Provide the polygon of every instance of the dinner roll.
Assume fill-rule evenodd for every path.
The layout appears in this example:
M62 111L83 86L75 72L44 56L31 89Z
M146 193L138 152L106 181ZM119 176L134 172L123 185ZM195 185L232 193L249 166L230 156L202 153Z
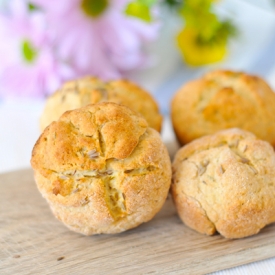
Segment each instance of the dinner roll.
M236 127L252 132L259 138L269 142L275 147L275 94L264 80L259 77L250 75L244 73L221 70L208 73L200 79L185 84L175 95L171 104L171 115L174 129L177 137L181 144L185 144L197 138L205 135L212 134L217 131L229 128Z
M104 102L65 112L58 121L51 123L43 132L33 148L31 163L35 173L35 177L38 188L49 204L55 216L71 229L77 232L87 235L103 233L118 233L135 227L152 219L161 208L165 201L171 182L171 165L169 156L166 148L162 142L159 133L148 126L147 122L141 115L122 105L108 102Z
M226 238L240 238L256 234L265 226L275 221L275 152L270 144L257 138L251 133L238 129L228 129L212 135L202 137L181 148L176 155L172 166L173 172L172 195L180 218L186 225L203 234L212 235L217 231Z
M52 122L58 120L61 115L66 111L76 109L87 105L105 101L116 102L114 103L122 104L143 115L150 126L160 132L162 122L162 118L159 112L157 104L151 95L146 91L134 83L127 80L117 80L106 82L94 77L85 77L77 80L66 82L63 86L47 99L45 107L40 120L41 131Z

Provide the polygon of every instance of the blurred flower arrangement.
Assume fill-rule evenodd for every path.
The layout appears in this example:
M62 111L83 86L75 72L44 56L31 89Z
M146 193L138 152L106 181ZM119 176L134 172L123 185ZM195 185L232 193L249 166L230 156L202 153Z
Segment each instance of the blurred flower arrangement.
M228 42L229 38L236 35L237 31L235 27L230 20L220 20L217 15L213 11L213 4L216 0L185 0L184 5L181 6L180 13L185 22L185 26L182 31L178 34L177 39L178 45L187 63L193 65L204 65L222 60L226 55Z
M60 0L55 2L44 0L9 0L4 9L0 11L0 52L1 56L0 73L0 93L9 92L10 95L43 96L51 94L63 81L87 75L94 75L106 80L125 76L128 72L142 68L148 64L148 58L144 50L147 44L158 38L162 23L160 12L163 7L169 6L175 10L177 15L184 19L184 27L177 37L178 46L183 55L186 62L193 65L199 65L218 61L225 55L228 38L233 34L235 29L230 21L220 21L212 10L213 0L89 0Z

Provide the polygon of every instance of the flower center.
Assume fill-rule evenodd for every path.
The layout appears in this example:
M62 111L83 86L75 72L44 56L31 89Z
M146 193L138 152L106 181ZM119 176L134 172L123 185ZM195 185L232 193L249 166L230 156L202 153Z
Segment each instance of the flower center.
M99 16L107 9L109 2L108 0L82 0L81 5L82 10L86 13L85 14L91 17L95 18Z
M37 51L33 46L30 41L26 40L24 40L21 47L23 56L25 61L28 63L31 63L36 59L37 55Z

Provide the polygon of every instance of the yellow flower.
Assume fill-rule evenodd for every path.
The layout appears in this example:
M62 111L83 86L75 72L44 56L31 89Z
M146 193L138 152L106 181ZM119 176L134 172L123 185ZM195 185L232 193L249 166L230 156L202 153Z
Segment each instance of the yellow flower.
M198 39L198 32L195 28L186 27L177 35L177 42L180 50L186 63L190 65L197 66L213 63L220 61L226 56L227 52L227 45L226 40L217 41L214 43L200 43Z

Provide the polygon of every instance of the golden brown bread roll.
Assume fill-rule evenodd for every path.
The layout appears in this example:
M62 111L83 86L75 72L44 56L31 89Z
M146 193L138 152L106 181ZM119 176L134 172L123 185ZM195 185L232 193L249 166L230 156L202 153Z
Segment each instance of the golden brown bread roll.
M179 216L184 223L198 232L211 235L217 231L226 238L240 238L256 234L265 226L275 221L275 152L269 143L258 139L251 133L238 129L228 129L196 140L181 148L176 155L172 167L173 171L172 194Z
M193 140L202 136L215 133L217 131L229 128L236 127L252 132L258 137L269 142L275 147L275 94L262 78L239 72L218 70L208 73L200 79L185 84L175 95L171 104L171 117L176 135L181 144L185 144Z
M45 107L40 120L41 130L44 130L52 121L56 121L65 111L76 109L87 105L105 101L114 102L120 104L122 104L143 115L148 122L149 126L160 132L162 122L162 118L159 112L157 104L151 95L146 91L132 82L125 80L117 80L106 82L94 77L84 77L80 79L64 83L63 86L47 99Z
M72 230L88 235L102 233L118 233L137 226L152 219L164 204L171 182L171 162L166 148L162 142L158 132L149 127L145 119L137 113L124 106L108 102L96 104L65 112L58 121L52 123L44 131L35 145L32 154L31 164L35 172L35 177L38 188L49 204L55 216Z

